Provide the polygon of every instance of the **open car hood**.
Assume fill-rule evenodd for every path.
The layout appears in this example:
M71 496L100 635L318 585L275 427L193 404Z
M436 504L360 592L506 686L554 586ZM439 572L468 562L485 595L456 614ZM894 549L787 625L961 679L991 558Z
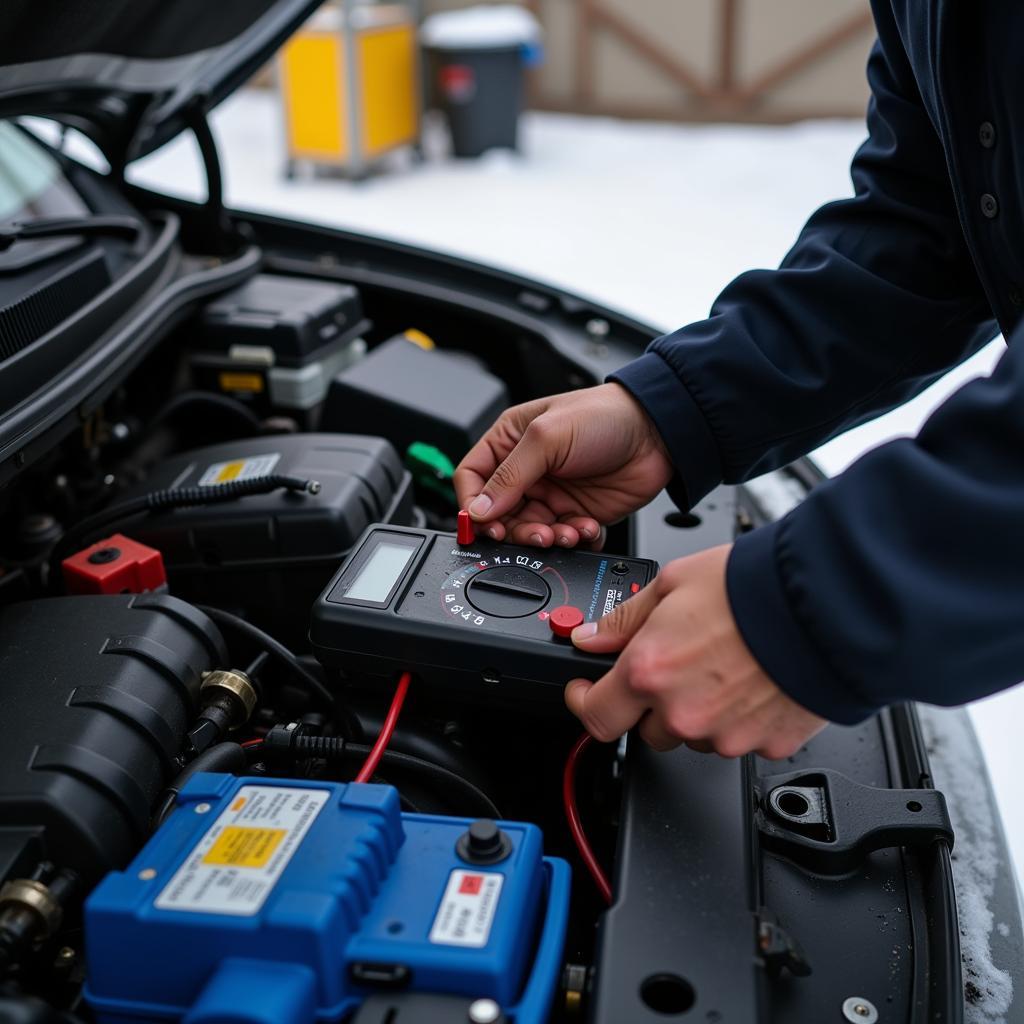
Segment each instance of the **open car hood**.
M0 6L0 117L40 114L81 130L94 141L116 168L163 145L186 127L195 109L210 109L248 79L323 0L80 0L5 0Z

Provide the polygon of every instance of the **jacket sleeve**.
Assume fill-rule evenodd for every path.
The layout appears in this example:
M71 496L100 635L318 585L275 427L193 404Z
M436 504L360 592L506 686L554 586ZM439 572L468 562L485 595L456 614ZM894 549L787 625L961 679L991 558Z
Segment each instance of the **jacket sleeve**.
M854 722L887 704L911 699L946 705L964 703L1024 680L1024 323L990 377L968 383L937 410L915 438L891 442L867 454L837 478L824 484L784 519L738 539L727 566L728 595L740 629L761 666L796 701L833 721Z
M872 94L868 112L869 137L852 163L855 197L825 206L814 214L778 270L748 272L731 283L716 300L709 317L656 340L644 355L611 376L633 393L656 423L678 472L669 493L690 507L720 482L736 483L785 464L846 429L905 402L998 333L961 229L942 145L922 102L893 23L879 20L879 37L867 65Z

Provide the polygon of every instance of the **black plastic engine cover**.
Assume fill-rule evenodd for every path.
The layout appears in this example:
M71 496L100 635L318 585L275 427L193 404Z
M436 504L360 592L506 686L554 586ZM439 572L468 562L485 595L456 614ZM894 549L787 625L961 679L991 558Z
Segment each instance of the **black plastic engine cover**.
M122 495L126 499L153 489L210 485L232 479L276 473L318 480L322 487L317 495L280 492L249 496L226 503L167 510L124 525L123 533L162 551L172 592L187 600L233 608L271 629L283 641L299 642L307 630L309 609L341 560L368 525L377 521L410 526L413 516L411 476L390 444L380 437L349 434L315 433L258 437L218 444L174 455L153 467L144 484Z
M60 597L10 605L0 610L0 674L4 711L0 721L0 875L21 870L26 850L81 873L87 884L131 859L145 835L154 802L172 774L188 723L197 710L201 673L228 661L223 639L213 623L190 605L167 595L136 595Z

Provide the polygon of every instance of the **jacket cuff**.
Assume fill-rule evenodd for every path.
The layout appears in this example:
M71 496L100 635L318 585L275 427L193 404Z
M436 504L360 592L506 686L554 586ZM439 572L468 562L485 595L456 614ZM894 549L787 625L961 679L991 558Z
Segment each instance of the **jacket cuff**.
M685 510L690 509L722 481L722 471L717 445L703 414L675 372L658 353L649 351L605 378L624 386L641 405L654 423L665 445L678 476L667 487L670 497Z
M840 680L814 647L802 624L795 617L786 593L776 553L776 542L784 520L757 529L736 539L728 561L726 579L728 598L741 635L760 666L788 696L806 709L833 722L850 725L858 723L878 710Z

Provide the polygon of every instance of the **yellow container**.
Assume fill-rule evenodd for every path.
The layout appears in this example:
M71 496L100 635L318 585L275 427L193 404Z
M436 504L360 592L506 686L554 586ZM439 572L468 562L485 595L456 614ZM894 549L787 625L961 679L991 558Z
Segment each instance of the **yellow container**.
M418 144L421 104L416 20L410 7L399 4L367 6L348 0L340 8L321 9L285 46L279 59L289 173L301 162L329 166L356 176L364 174L376 159L398 147Z

